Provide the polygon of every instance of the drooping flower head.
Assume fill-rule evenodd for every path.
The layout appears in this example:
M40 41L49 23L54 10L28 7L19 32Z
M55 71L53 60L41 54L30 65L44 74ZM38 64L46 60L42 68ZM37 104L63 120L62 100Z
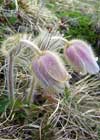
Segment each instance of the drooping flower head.
M78 72L84 73L95 74L99 72L99 67L96 61L96 59L93 52L91 47L86 43L83 41L76 39L78 40L71 40L68 45L64 48L64 55L66 59L69 63L74 69L75 70Z
M52 87L56 89L60 89L64 88L64 86L65 82L69 80L70 78L70 76L66 70L60 59L57 55L52 52L48 51L44 51L42 54L42 55L39 56L34 59L32 63L33 69L38 79L43 83L44 83L45 86Z

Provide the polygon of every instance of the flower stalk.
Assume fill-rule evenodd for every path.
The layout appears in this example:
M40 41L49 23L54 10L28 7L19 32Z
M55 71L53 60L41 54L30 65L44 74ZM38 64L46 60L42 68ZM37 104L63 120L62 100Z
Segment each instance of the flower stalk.
M69 45L69 41L66 39L60 36L53 36L52 39L57 40L55 39L59 39L63 41Z
M35 77L33 75L30 86L30 90L27 97L27 102L30 106L32 104L34 91L36 89L37 81Z
M14 74L13 70L14 64L14 59L13 54L11 51L8 57L8 64L7 77L7 84L9 96L9 100L11 100L13 102L15 100L14 89Z
M24 39L23 39L19 42L22 44L24 44L28 47L34 52L35 52L40 55L41 53L41 51L35 44L28 40Z

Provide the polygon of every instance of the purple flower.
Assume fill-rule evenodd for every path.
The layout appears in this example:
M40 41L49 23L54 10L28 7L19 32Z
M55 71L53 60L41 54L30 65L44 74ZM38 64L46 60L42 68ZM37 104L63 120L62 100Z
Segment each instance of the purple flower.
M99 67L96 61L96 59L93 52L91 48L88 44L83 41L79 40L71 40L68 47L67 45L64 49L64 55L69 64L72 65L72 66L74 69L75 70L78 72L84 73L87 74L85 73L95 74L99 72Z
M37 78L43 83L44 83L45 86L52 87L56 89L63 89L64 87L64 83L70 79L70 75L69 75L61 61L57 55L49 51L45 51L41 56L37 57L34 59L32 64L34 73L35 73Z

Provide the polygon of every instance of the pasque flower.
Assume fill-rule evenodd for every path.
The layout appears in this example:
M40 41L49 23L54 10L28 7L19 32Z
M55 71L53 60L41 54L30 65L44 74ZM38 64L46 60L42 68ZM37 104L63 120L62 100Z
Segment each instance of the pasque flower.
M63 88L65 83L70 79L70 76L66 70L60 59L55 53L48 51L44 51L41 55L35 58L32 63L34 73L35 73L37 78L43 83L44 83L45 86L52 87L56 89L61 89Z
M64 55L66 59L69 63L74 69L75 70L78 72L84 73L95 74L99 72L99 67L96 61L96 59L92 50L90 46L91 45L89 45L83 41L76 39L78 40L73 40L69 41L69 43L65 46L64 51Z

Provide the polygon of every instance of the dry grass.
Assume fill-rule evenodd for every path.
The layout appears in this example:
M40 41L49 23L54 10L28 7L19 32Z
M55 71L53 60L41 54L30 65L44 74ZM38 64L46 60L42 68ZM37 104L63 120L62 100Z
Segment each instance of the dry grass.
M100 85L99 81L100 79L97 77L92 77L88 76L83 79L77 82L73 85L72 86L70 91L65 91L64 95L56 95L57 99L57 102L52 103L47 100L43 103L40 105L35 105L33 104L30 108L26 106L24 102L18 106L14 105L10 111L10 113L8 113L8 107L5 111L1 116L0 131L0 137L4 138L21 139L25 139L50 140L48 139L59 140L61 139L66 140L66 139L73 140L91 140L89 139L97 140L99 139L99 135L98 135L100 127L100 89Z

